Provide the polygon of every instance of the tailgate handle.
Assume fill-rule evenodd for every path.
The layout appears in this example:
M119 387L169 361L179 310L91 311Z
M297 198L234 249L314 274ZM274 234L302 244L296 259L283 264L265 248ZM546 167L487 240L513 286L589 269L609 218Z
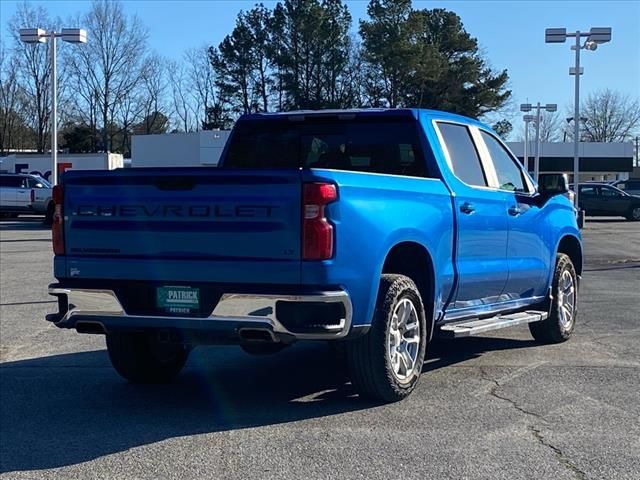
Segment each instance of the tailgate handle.
M153 184L161 190L189 190L193 189L196 183L196 179L192 177L178 177L166 178L157 178L153 180Z

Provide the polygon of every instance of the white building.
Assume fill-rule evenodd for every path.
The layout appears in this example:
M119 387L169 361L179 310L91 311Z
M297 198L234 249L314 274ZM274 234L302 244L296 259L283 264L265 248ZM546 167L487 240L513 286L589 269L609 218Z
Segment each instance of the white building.
M628 179L633 171L634 144L630 142L621 143L584 142L579 144L580 163L580 181L608 181L620 179L624 180ZM547 173L563 172L569 174L570 181L573 181L574 144L569 142L541 142L540 147L540 173ZM508 142L507 144L513 153L522 161L524 157L524 142ZM529 162L528 167L529 171L534 171L535 142L531 142L528 151Z
M184 166L216 166L231 131L215 130L195 132L145 135L136 135L132 136L131 157L131 167Z
M57 159L59 173L72 169L83 170L91 170L95 169L104 170L109 170L123 167L123 158L122 154L110 153L66 154L59 153ZM0 157L0 171L12 173L35 173L48 180L51 173L52 161L50 154L11 154L10 156Z

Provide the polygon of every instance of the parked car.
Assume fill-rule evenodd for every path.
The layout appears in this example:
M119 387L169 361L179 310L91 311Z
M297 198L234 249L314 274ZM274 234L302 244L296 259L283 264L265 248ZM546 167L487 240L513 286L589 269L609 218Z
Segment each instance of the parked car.
M640 179L630 179L626 180L617 180L610 185L612 185L628 194L633 195L640 195Z
M58 327L105 335L112 366L125 378L134 382L168 381L180 372L192 347L202 344L235 343L251 353L273 353L299 340L333 341L343 350L353 386L364 396L386 401L401 400L413 390L421 372L427 345L436 334L461 337L525 323L538 342L562 342L569 338L575 327L578 285L582 269L582 246L573 206L564 195L569 189L562 175L537 187L516 158L489 127L470 118L435 111L400 109L375 109L244 115L237 121L217 168L155 168L66 172L54 190L56 214L53 226L54 274L58 281L48 289L58 300L58 311L46 317Z
M634 221L640 221L640 196L631 195L613 186L602 183L598 184L594 183L579 184L579 207L584 210L586 215L593 216L621 216Z
M54 207L52 199L52 187L46 180L36 175L30 174L10 174L0 174L0 217L6 217L15 218L22 214L35 214L44 215L46 223L51 223L53 216Z

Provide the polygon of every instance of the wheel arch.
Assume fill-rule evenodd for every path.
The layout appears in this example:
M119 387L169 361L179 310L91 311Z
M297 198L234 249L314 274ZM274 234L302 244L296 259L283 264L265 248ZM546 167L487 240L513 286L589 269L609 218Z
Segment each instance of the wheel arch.
M563 253L569 256L576 270L577 275L582 276L583 264L583 251L581 243L579 239L573 235L567 234L560 239L556 252L559 253Z
M430 253L426 247L420 243L413 241L401 241L390 248L385 258L382 269L382 274L399 274L404 275L410 278L415 282L418 289L424 305L427 322L429 340L432 337L435 323L435 315L436 283L434 265L432 257Z

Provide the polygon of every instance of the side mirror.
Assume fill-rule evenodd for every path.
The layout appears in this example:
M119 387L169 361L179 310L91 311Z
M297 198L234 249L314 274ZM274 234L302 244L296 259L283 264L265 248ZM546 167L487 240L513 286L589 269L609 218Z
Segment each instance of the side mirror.
M538 192L541 194L550 196L552 195L565 194L569 192L569 183L566 174L560 173L552 173L548 174L540 174L539 177Z

